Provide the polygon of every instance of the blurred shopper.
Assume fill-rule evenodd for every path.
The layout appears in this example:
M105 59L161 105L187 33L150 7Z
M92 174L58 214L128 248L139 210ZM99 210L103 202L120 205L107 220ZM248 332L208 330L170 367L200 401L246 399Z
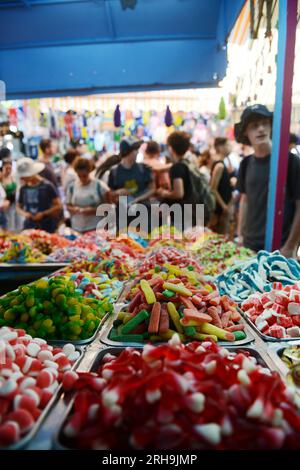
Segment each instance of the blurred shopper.
M6 215L9 208L10 203L6 196L6 193L2 185L2 162L0 159L0 230L6 230L7 228L7 217Z
M40 175L44 178L45 178L53 184L56 188L58 187L58 183L57 178L55 174L53 166L51 162L51 157L56 154L56 152L53 141L50 139L42 139L40 143L40 148L42 152L42 157L41 155L40 162L44 163L44 168L41 173Z
M241 194L238 233L245 246L257 251L264 248L266 224L270 168L271 152L272 147L271 136L273 114L263 105L258 104L248 107L243 111L240 122L235 125L235 137L238 142L252 146L254 154L243 159L240 166L239 177L239 187ZM285 191L283 231L281 253L287 257L294 256L300 240L300 159L295 155L288 153L288 167ZM244 215L245 203L248 207Z
M198 159L200 171L204 176L207 182L209 183L211 178L212 156L211 158L211 152L207 149L200 153Z
M77 175L74 169L74 163L76 159L76 158L80 156L79 152L74 149L70 148L71 149L68 149L64 156L64 160L66 164L66 168L65 169L62 180L62 185L65 192L66 192L68 186L77 179Z
M155 183L157 188L161 187L169 190L170 186L169 169L172 167L171 163L165 163L164 159L160 155L160 148L159 144L155 141L149 141L146 146L144 153L144 163L148 165L152 170L154 175Z
M232 146L228 139L223 137L217 137L214 142L215 151L217 155L216 158L218 161L221 160L223 161L227 169L232 187L235 188L237 183L237 178L241 157L232 151Z
M199 160L198 162L199 153L195 148L195 146L190 142L189 148L187 152L185 154L185 160L197 167L199 166Z
M10 204L7 213L7 227L9 231L17 231L21 229L21 222L20 217L16 210L16 196L17 188L16 177L12 169L12 160L9 158L3 160L2 169L2 184L5 191Z
M84 139L77 139L74 143L74 148L79 155L83 158L89 159L93 159L93 155L89 150L88 146L85 142Z
M109 190L105 184L96 179L91 177L91 173L94 167L91 160L81 157L77 157L73 165L74 171L76 172L77 178L68 185L66 192L66 198L67 208L71 216L71 227L75 230L81 233L96 229L99 219L96 215L97 207L102 203L107 202L107 197Z
M189 163L187 160L183 161L186 154L189 150L190 146L190 135L181 131L175 131L168 136L167 141L168 150L173 163L170 169L171 190L166 190L162 188L158 188L157 192L158 196L171 202L176 202L182 205L187 201L190 191L190 180Z
M184 211L188 211L188 205L192 205L192 214L190 214L191 220L191 225L195 225L197 221L195 216L196 205L202 203L205 207L204 222L206 223L209 217L210 207L209 201L213 199L211 196L209 188L204 177L200 172L199 168L186 159L186 154L189 153L190 143L190 135L181 131L175 131L169 135L167 141L168 149L172 159L173 164L170 170L171 190L166 190L158 187L157 194L162 200L170 204L177 203L182 206L182 214L184 218Z
M230 179L230 174L233 175L234 171L231 162L228 170L224 161L228 157L230 148L229 147L227 139L217 138L215 141L215 149L217 153L216 159L212 165L211 179L210 186L215 195L216 201L216 208L210 219L209 227L215 232L221 234L228 235L229 233L232 205L232 185Z
M300 152L299 149L300 145L300 141L295 133L290 133L289 142L289 150L290 152L295 154L298 156L300 156Z
M155 187L153 179L153 174L151 168L147 165L143 163L137 163L136 161L138 150L142 142L141 141L135 142L128 139L121 140L120 148L121 162L109 172L108 185L114 192L114 196L128 196L129 203L134 203L143 202L149 199L155 192Z
M18 196L17 207L18 212L25 218L24 223L24 229L41 229L53 233L57 227L57 217L62 208L60 200L58 196L57 190L51 182L41 177L40 174L45 167L44 163L35 161L29 158L25 157L18 160L16 170L18 178L20 178L22 185Z
M148 228L150 231L150 198L155 194L155 184L151 168L145 164L136 162L138 150L143 141L135 141L131 139L123 139L120 144L120 150L121 162L110 171L108 179L108 185L113 192L113 196L112 200L116 205L117 232L121 228L119 224L120 204L119 196L127 196L127 207L137 203L141 203L147 208L148 214ZM127 215L127 226L135 218Z

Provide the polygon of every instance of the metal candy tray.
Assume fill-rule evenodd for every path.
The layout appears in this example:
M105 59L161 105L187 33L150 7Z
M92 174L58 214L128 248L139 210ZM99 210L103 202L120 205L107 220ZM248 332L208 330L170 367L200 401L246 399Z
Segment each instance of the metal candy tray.
M75 345L76 346L82 346L90 344L96 339L99 333L107 318L110 314L108 313L103 317L95 331L93 335L89 338L81 340L60 340L56 339L52 340L48 340L48 343L52 345L55 344L61 347L62 347L66 344L70 343Z
M19 450L25 448L29 443L35 436L41 427L44 421L49 414L51 410L58 398L62 390L61 383L55 391L52 397L46 406L30 431L21 439L16 443L10 446L0 447L0 451L3 450ZM80 352L80 356L74 363L72 366L72 370L75 370L78 366L82 359L84 354L84 348L76 346L75 349ZM50 345L59 347L61 346L57 343L54 342Z
M60 417L60 422L56 432L53 439L53 448L57 450L75 450L75 447L71 447L68 439L63 434L63 430L65 426L72 411L74 403L75 396L73 395L63 413ZM256 358L258 364L271 370L274 370L274 366L272 362L265 352L254 348L249 346L243 347L234 347L232 346L229 348L230 352L247 352L252 356ZM126 347L107 347L99 350L94 359L90 364L89 371L96 372L102 362L103 358L106 354L119 355ZM144 348L140 345L136 349L141 350Z
M254 323L253 323L242 309L238 307L238 309L240 313L248 324L255 332L264 342L275 343L287 343L300 341L300 337L288 338L281 338L281 339L270 336L263 333L258 329Z
M102 343L109 346L122 347L127 346L140 347L147 342L141 343L130 342L126 343L122 342L117 342L110 339L109 336L111 330L113 326L113 323L117 318L119 312L126 308L126 305L122 304L124 305L117 312L115 308L114 314L110 316L104 324L99 336ZM220 341L217 343L221 346L236 346L236 347L240 346L254 342L255 338L252 332L247 323L242 320L245 326L246 338L242 340L231 342ZM162 344L158 342L157 344Z
M282 354L283 356L283 352L288 346L293 347L298 346L300 349L300 340L299 338L298 342L292 341L284 344L280 343L279 342L270 344L268 348L267 349L267 354L269 355L273 362L276 366L283 377L285 377L290 374L291 370L281 358ZM300 358L299 360L299 365L300 363Z

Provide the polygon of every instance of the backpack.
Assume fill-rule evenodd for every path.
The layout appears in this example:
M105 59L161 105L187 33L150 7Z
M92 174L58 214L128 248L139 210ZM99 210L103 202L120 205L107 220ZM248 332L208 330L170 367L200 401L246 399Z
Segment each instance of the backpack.
M195 165L184 159L181 162L185 164L189 171L190 182L191 188L188 198L188 202L195 204L204 204L204 214L205 218L204 222L207 224L212 214L216 208L216 200L214 195L205 177Z

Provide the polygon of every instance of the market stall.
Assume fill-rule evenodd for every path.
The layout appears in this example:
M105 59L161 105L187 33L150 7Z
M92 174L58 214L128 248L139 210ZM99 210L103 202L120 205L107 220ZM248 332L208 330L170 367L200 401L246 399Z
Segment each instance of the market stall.
M137 233L111 238L105 233L91 232L70 238L33 231L14 236L6 232L1 238L0 257L3 279L24 282L0 297L0 449L145 450L300 450L299 366L300 360L300 264L276 252L261 251L255 254L210 231L190 237L164 237L163 229L145 240ZM128 3L84 1L86 17L84 28L77 28L83 14L79 2L26 1L0 4L4 18L0 51L0 75L7 83L7 97L14 98L72 95L109 91L215 86L226 73L226 38L244 2L213 1L208 3L190 0L195 14L191 16L184 2L156 1L154 10L150 2L142 1L128 13ZM287 120L277 140L275 150L287 148ZM283 60L290 49L284 44L280 54L281 72L287 88L290 81L282 73ZM273 191L276 185L271 189L269 217L278 209ZM291 9L280 29L286 39L291 15ZM29 67L16 72L16 64L26 62ZM24 21L22 8L26 8L26 28L17 27ZM39 70L40 74L29 74L28 69ZM171 5L174 21L168 21ZM276 159L271 173L277 175ZM279 122L279 109L274 122ZM99 19L103 27L99 35ZM152 57L158 58L154 68ZM51 21L43 23L45 16Z
M5 364L0 368L1 386L1 413L0 436L1 448L53 449L148 449L177 449L183 448L204 449L260 449L299 448L298 410L300 333L298 322L300 305L299 264L276 253L243 253L243 260L231 260L227 268L221 271L217 252L223 253L227 242L211 232L192 240L165 239L145 240L136 235L111 240L92 232L77 239L77 248L90 243L93 248L105 246L110 259L90 259L87 250L61 270L0 297L0 352L5 355ZM142 402L144 413L139 417L129 403ZM213 399L214 393L223 404L217 406ZM231 246L233 257L238 247ZM66 247L59 255L67 256ZM155 417L154 421L149 420L148 413Z

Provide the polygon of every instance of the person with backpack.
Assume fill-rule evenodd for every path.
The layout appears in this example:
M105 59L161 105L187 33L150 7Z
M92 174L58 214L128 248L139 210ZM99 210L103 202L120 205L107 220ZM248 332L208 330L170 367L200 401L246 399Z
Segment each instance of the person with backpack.
M239 241L256 252L264 248L266 226L269 182L272 146L271 137L273 113L268 110L266 106L260 104L256 104L246 108L242 113L240 122L235 125L235 138L240 144L250 145L255 150L253 154L244 158L240 166L238 180L238 187L241 194L238 229ZM287 156L288 163L283 210L284 214L281 253L287 257L295 257L300 238L300 158L290 152Z
M99 219L96 215L97 208L101 203L105 203L108 199L109 189L106 184L96 179L92 178L90 173L93 169L93 164L91 160L78 156L73 164L74 171L76 172L78 178L70 183L66 191L66 199L67 209L71 216L71 227L78 232L82 233L96 229Z
M216 201L216 208L211 217L209 224L211 230L217 233L227 235L229 234L230 218L231 214L232 190L233 190L230 179L230 174L225 164L226 152L217 152L217 158L213 163L211 173L211 179L210 186L215 195ZM222 139L218 137L215 141L215 147L217 151L219 141ZM225 146L227 142L226 138L224 144Z
M170 170L171 189L167 190L162 188L158 188L157 195L162 201L170 204L179 203L182 207L182 213L184 218L185 204L192 205L192 218L191 225L195 226L197 222L196 217L196 204L204 204L204 224L207 224L212 210L216 207L214 197L204 176L200 171L200 169L192 163L188 161L185 157L190 147L190 136L186 132L180 131L175 131L168 136L167 143L169 153L173 162L174 162Z

